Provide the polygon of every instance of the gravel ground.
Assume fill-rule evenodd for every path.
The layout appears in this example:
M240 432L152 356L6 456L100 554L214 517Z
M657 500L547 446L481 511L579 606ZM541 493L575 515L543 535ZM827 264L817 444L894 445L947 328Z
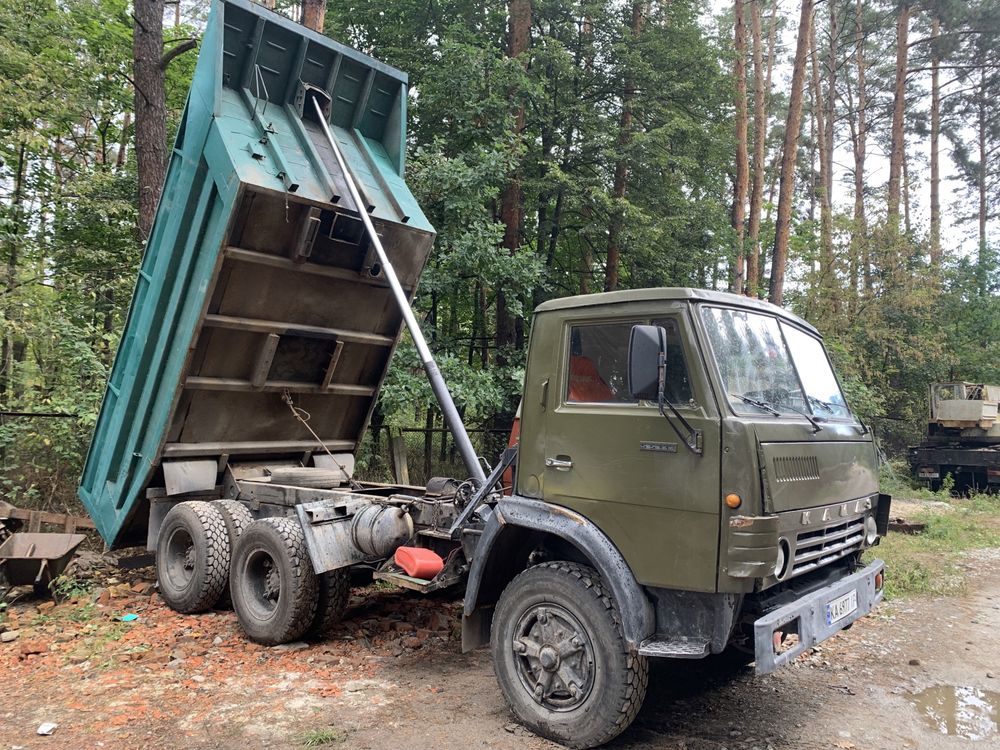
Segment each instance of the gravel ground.
M38 600L16 602L4 627L17 633L0 646L0 673L6 696L0 700L0 748L298 748L323 738L329 747L367 749L557 748L518 726L503 705L486 652L460 653L459 600L440 596L422 598L399 590L371 587L355 590L347 620L326 641L267 648L245 641L231 611L180 616L164 606L141 570L138 579L103 581L103 588L54 607ZM654 663L647 700L635 724L611 748L708 750L942 748L1000 748L998 707L1000 687L1000 650L994 638L1000 627L1000 550L981 550L968 555L969 594L957 598L906 600L882 605L876 613L774 675L757 679L749 669L732 669L714 661ZM916 705L913 696L936 685L958 693L958 710L946 700ZM51 737L37 736L36 730L44 721L58 724ZM975 741L943 733L941 728L979 736Z

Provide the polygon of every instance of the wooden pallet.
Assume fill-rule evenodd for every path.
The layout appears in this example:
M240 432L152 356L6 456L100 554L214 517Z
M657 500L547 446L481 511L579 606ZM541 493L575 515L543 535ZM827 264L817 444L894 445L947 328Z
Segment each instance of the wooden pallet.
M26 532L40 532L42 523L57 526L65 533L74 533L79 529L96 529L91 518L43 511L21 509L0 500L0 522L7 520L17 520L27 523Z

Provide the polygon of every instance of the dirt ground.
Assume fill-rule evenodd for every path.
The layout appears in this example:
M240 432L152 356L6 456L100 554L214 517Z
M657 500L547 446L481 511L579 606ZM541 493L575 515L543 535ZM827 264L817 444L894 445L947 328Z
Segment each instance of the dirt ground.
M17 630L0 648L0 750L11 748L298 748L323 741L325 746L360 750L557 748L516 725L498 694L487 651L462 655L458 632L459 600L445 597L422 598L398 590L374 587L355 590L348 618L326 642L267 648L244 641L231 610L186 617L169 611L152 590L149 569L110 580L105 588L53 607L37 599L13 603L5 628ZM967 554L970 594L949 599L914 599L885 604L874 614L772 676L757 678L750 669L729 669L714 661L654 663L648 696L635 725L609 747L642 749L729 750L934 748L999 748L1000 658L1000 548ZM940 685L947 695L916 706L913 695ZM51 737L35 734L44 721L58 724ZM974 740L942 733L960 729Z

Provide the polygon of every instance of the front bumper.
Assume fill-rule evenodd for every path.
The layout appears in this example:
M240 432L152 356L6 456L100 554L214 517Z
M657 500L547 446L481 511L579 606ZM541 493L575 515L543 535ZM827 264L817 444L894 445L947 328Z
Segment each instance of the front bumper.
M765 615L754 622L754 643L757 674L768 674L792 660L809 648L823 641L870 612L883 598L884 589L876 590L875 581L877 575L884 572L884 562L876 559L863 569L822 588L807 594ZM827 623L827 604L853 592L857 593L857 609L833 623ZM774 633L779 632L798 632L798 643L784 652L777 653L774 644Z

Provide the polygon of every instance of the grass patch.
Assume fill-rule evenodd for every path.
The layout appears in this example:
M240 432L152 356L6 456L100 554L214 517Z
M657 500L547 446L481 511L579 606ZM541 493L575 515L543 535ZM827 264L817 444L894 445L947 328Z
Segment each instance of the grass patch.
M891 533L875 548L866 553L866 559L881 558L886 562L886 597L892 599L908 596L934 596L960 593L964 590L965 572L961 565L961 553L967 550L1000 547L1000 498L978 495L965 499L947 498L948 508L935 512L914 513L908 520L927 523L924 533L913 535ZM944 500L938 493L933 499Z
M327 727L319 729L312 730L302 735L300 741L303 747L319 747L329 745L343 743L347 738L346 733L336 729Z

